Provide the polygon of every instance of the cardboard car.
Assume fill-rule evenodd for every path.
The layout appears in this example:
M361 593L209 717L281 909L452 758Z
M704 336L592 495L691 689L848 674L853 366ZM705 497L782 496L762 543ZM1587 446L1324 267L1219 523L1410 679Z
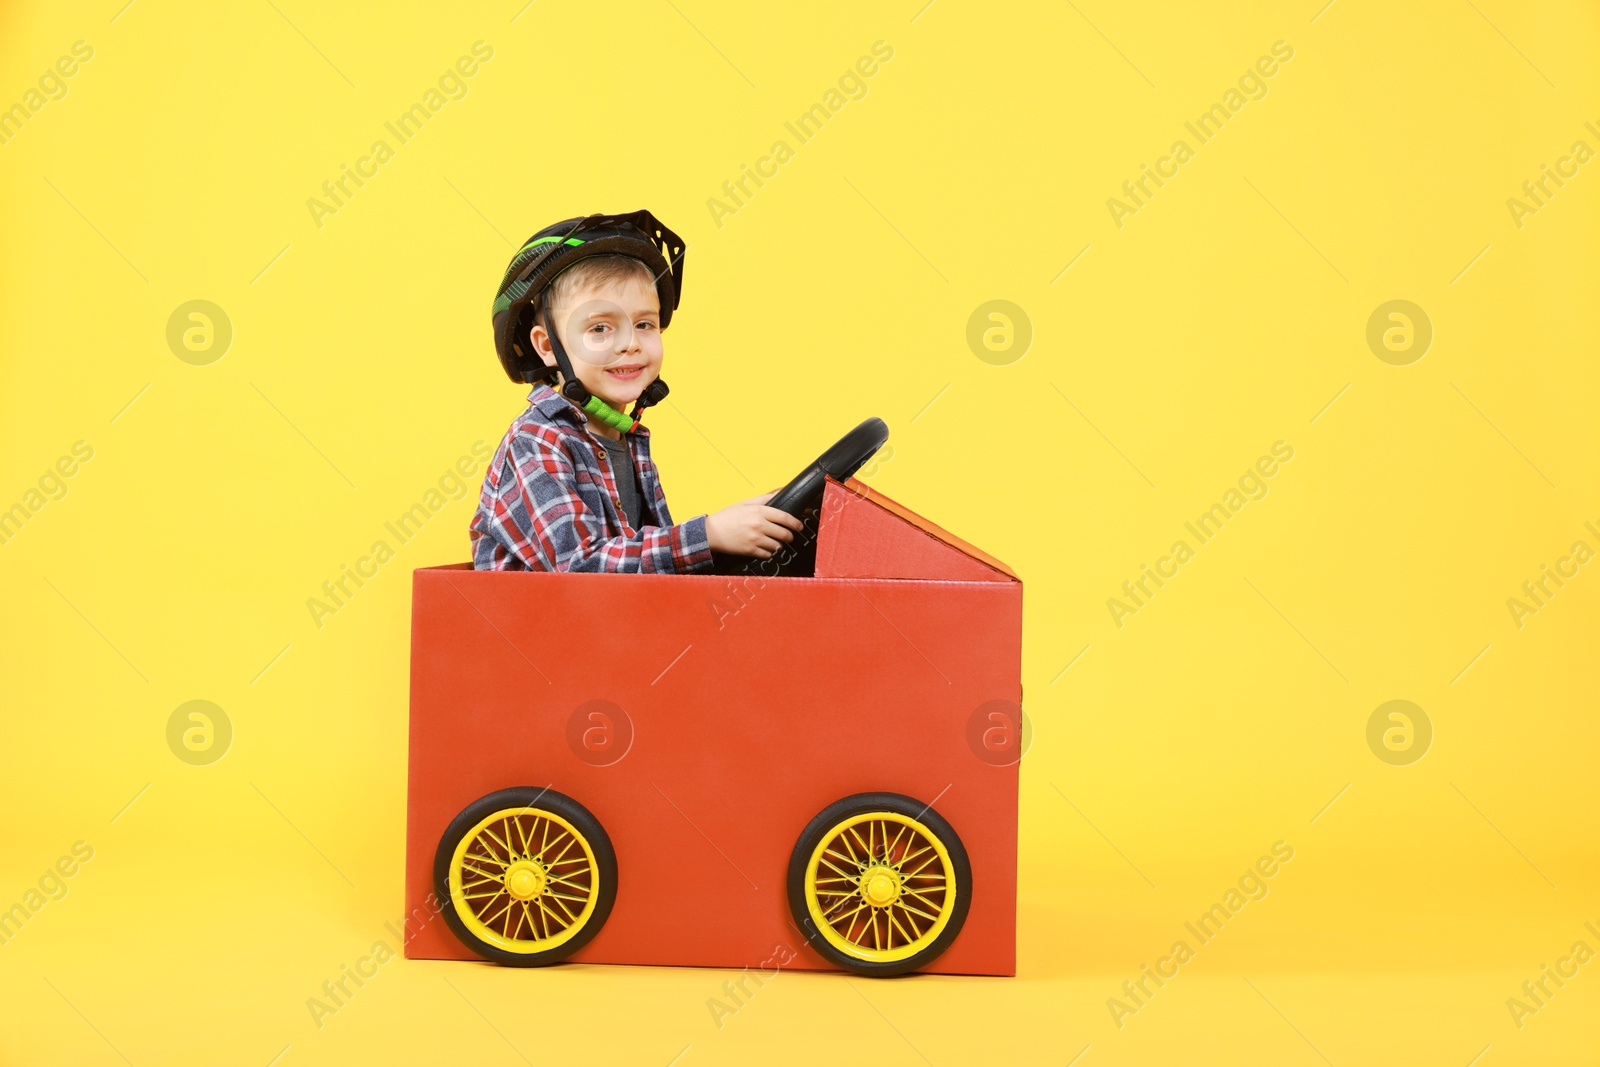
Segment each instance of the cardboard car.
M406 884L408 958L489 960L518 966L570 962L808 969L884 976L909 972L1011 976L1015 971L1018 777L1021 736L1021 579L1003 563L856 480L827 477L817 515L814 574L804 577L473 571L468 564L417 569L413 589Z

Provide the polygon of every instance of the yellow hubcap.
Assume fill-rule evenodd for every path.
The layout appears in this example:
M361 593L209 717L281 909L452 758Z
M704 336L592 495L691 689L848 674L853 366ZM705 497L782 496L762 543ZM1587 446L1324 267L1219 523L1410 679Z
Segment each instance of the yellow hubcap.
M899 896L899 883L891 869L876 867L861 880L863 897L874 907L883 907L893 902Z
M553 812L527 807L495 811L465 833L453 854L449 871L449 888L455 910L464 927L478 940L505 951L528 954L550 950L577 936L591 918L600 892L600 872L591 844L571 823Z
M545 876L542 867L529 860L520 860L510 865L505 874L505 886L510 895L519 900L528 900L538 897L544 888Z
M875 812L848 817L825 831L811 855L805 877L806 904L813 923L826 941L848 956L870 962L895 962L908 959L933 944L947 926L956 906L955 868L945 844L925 823L899 813Z

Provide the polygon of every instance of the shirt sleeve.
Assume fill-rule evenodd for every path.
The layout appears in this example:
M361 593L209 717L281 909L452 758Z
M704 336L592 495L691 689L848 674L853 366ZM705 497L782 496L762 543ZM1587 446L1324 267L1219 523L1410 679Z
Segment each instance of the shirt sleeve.
M528 569L551 571L631 573L685 573L710 570L712 561L704 514L675 525L642 527L632 536L604 537L605 520L586 506L576 490L576 474L570 458L560 447L527 432L513 435L504 454L487 519L487 534L511 557ZM498 550L493 555L502 568L509 562Z

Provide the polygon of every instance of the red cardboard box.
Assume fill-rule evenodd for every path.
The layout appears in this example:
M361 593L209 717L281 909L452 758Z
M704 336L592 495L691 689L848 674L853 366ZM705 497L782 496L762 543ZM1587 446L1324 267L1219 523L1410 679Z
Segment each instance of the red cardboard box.
M819 522L816 577L474 572L468 564L419 569L414 574L406 886L408 958L476 959L429 906L435 856L447 825L475 799L509 786L549 787L581 803L601 822L616 851L615 905L594 939L570 957L573 962L770 968L776 951L797 969L833 970L795 928L786 896L786 873L799 833L826 806L851 794L894 791L932 806L958 834L972 865L970 908L960 934L923 972L1014 975L1022 581L1007 566L855 480L828 480Z

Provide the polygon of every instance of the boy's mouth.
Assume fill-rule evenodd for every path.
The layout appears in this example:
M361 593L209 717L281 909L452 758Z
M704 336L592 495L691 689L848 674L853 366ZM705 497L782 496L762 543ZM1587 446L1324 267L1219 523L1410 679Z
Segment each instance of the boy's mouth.
M639 375L645 367L640 364L627 364L606 369L606 374L620 380L631 380Z

